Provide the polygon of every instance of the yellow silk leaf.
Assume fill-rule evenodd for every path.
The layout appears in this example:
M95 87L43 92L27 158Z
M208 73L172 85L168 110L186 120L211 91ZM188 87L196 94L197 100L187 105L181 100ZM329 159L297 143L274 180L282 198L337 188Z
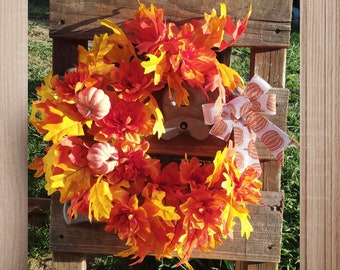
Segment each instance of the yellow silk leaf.
M147 74L154 72L155 72L154 77L154 84L157 85L161 80L163 74L165 70L164 71L164 66L167 66L164 64L165 60L166 52L161 52L161 55L158 57L152 54L148 54L146 55L150 58L149 59L148 61L143 61L141 64L141 66L145 69L144 73ZM162 64L163 62L163 66Z
M108 44L108 34L104 34L99 36L94 36L94 40L93 49L90 51L86 50L83 46L78 46L78 55L79 62L87 65L90 74L99 74L104 75L110 71L115 64L110 64L106 63L105 58L107 54L111 51L115 44ZM87 87L91 86L95 83L96 79L92 78L93 82L91 82L91 78L87 78L85 84Z
M218 67L222 78L222 82L225 87L228 87L234 90L235 89L239 86L235 84L235 77L237 77L243 85L244 83L244 82L242 78L238 73L238 72L222 63L218 63Z
M207 177L206 182L207 183L211 186L218 182L220 179L224 170L224 163L226 155L228 149L226 146L222 151L218 150L216 154L213 162L214 164L214 170L212 174Z
M235 188L235 184L233 180L231 178L228 173L223 173L223 175L225 179L226 180L222 182L221 187L225 189L227 191L227 195L233 197L234 195L233 193Z
M41 101L43 102L47 100L53 100L58 98L51 84L51 80L53 77L57 77L57 75L53 76L51 75L53 74L51 70L44 78L44 83L42 83L40 87L36 87L37 94L41 97Z
M63 164L62 163L57 166L63 171L61 173L54 175L50 177L51 182L50 183L50 188L60 191L60 202L65 203L69 200L73 198L78 192L82 190L86 190L90 187L90 183L91 173L88 167L82 167L84 168Z
M233 239L233 228L235 224L234 220L234 216L231 214L232 210L232 206L228 203L224 209L223 209L221 217L223 218L224 228L224 229L222 232L222 236L226 239L228 236Z
M94 38L94 43L93 50L96 54L98 59L103 59L108 52L112 49L114 45L112 44L108 44L108 37L109 37L107 33L102 34L104 35L96 36Z
M154 97L155 96L150 95L149 98L149 99L145 105L146 105L146 107L149 111L150 115L151 115L155 118L155 122L153 126L153 130L152 134L155 135L157 132L158 134L158 139L160 139L161 135L166 132L165 131L164 123L163 125L164 120L162 112L159 108L157 101Z
M220 14L221 12L220 18L226 18L227 12L227 8L225 3L220 3ZM205 20L208 21L212 18L218 15L217 14L217 13L215 9L212 9L212 10L211 14L205 13L204 14Z
M43 125L42 120L37 117L37 114L40 113L40 112L36 104L40 102L33 102L31 108L31 114L29 120L30 122L40 134L43 134L47 131L43 129Z
M160 216L168 225L172 226L173 224L166 221L180 220L180 216L179 215L175 213L176 209L175 207L170 206L166 206L163 204L163 200L165 196L166 195L164 191L154 190L152 193L152 195L151 200L154 205L158 207L158 212L154 215L156 216Z
M130 184L128 180L123 180L119 182L120 183L110 185L110 189L112 196L113 197L115 201L120 201L120 202L128 200L129 194L130 194L127 190L129 187L130 189Z
M227 8L225 3L220 3L220 11L221 15L220 16L221 18L226 17L227 13Z
M204 42L205 46L210 48L213 47L219 47L223 39L224 33L223 25L224 26L226 22L227 11L226 13L226 7L225 3L221 3L220 5L221 15L217 17L217 13L215 9L212 10L211 14L209 14L205 13L204 15L206 23L202 26L202 29L205 34L209 34L208 39L205 35L205 40Z
M48 191L48 195L50 195L56 191L58 190L56 189L51 186L53 182L52 179L51 181L53 167L57 164L57 157L55 154L56 149L58 146L58 144L56 143L51 146L46 154L43 158L44 167L46 184L44 188Z
M231 209L231 215L238 217L241 223L241 236L242 238L245 234L246 235L246 239L249 239L251 232L253 232L253 228L248 218L249 216L248 209L244 208L241 206L235 203Z
M118 257L129 257L129 256L134 254L138 251L138 247L134 246L126 250L119 252L115 253L114 255Z
M175 99L177 106L185 105L189 105L190 103L189 98L189 94L185 87L182 86L182 81L183 81L177 73L174 73L170 75L172 76L168 76L167 80L169 88L169 97L172 101L173 99L171 91L175 91L174 92Z
M186 265L187 270L194 270L194 269L189 262L184 262L185 267Z
M92 212L94 217L96 221L97 220L107 219L109 218L112 207L112 199L113 199L108 182L102 181L100 176L97 181L93 186L90 191L89 201L90 199L89 208L89 213L88 215L91 222L92 220Z
M133 45L122 30L113 22L109 20L105 20L101 21L101 24L111 29L114 33L114 34L109 36L109 41L112 42L119 44L119 48L123 47L124 48L119 50L114 50L110 53L115 53L114 51L116 51L116 56L119 56L119 52L122 55L118 58L121 60L130 58L131 55L136 57L135 49Z
M43 139L47 141L53 140L53 143L57 143L62 137L66 135L69 136L84 136L83 123L73 120L67 116L61 111L54 107L50 106L51 116L55 115L57 117L61 117L61 122L42 125L44 126L42 128L48 131L45 135Z
M161 135L165 133L165 128L163 122L163 115L160 109L158 108L156 108L155 111L155 116L156 120L153 129L153 134L159 133L158 134L158 139L160 139Z

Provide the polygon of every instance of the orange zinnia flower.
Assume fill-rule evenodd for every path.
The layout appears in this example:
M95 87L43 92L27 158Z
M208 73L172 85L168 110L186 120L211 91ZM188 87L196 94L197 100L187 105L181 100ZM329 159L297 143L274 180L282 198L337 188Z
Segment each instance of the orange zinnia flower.
M157 9L152 3L149 9L143 4L141 4L138 11L135 12L133 20L129 20L124 22L124 30L126 34L133 44L137 44L137 48L139 51L139 53L143 53L153 51L152 47L157 47L159 42L163 40L165 37L166 24L163 21L163 9Z
M122 62L119 64L119 68L115 69L111 74L112 79L113 83L111 85L121 98L128 102L137 101L143 102L145 100L149 97L153 91L159 90L165 86L162 84L155 85L153 79L153 74L144 74L144 69L141 65L141 60L134 58L130 63Z
M113 231L118 234L119 238L123 240L131 239L140 235L145 237L146 235L150 233L150 225L147 219L147 212L143 208L138 206L138 201L137 196L133 195L127 202L116 202L114 206L111 211L110 217L105 227L105 231Z
M207 251L211 248L214 248L222 242L220 238L224 222L222 215L224 209L227 203L226 194L220 190L207 190L206 185L200 185L188 195L188 197L186 201L180 205L180 209L183 215L183 224L185 232L180 239L180 244L178 244L178 251L183 262L190 258L192 250L197 247L203 251Z
M197 184L204 184L206 180L207 177L212 173L213 169L213 164L209 163L203 163L202 165L201 161L196 157L194 157L189 160L187 159L183 159L179 166L181 181L184 183L189 183L193 182Z
M143 136L151 135L154 122L150 120L150 117L147 113L146 105L138 102L128 102L121 100L116 104L112 106L110 112L102 120L96 121L96 125L99 127L99 132L103 134L108 138L122 138L127 139L132 138L136 138L136 135L145 135Z
M84 84L85 77L75 69L75 70L70 71L65 73L63 78L62 79L55 77L52 78L52 83L56 91L56 93L62 100L63 101L70 103L74 103L76 100L76 92L82 89Z

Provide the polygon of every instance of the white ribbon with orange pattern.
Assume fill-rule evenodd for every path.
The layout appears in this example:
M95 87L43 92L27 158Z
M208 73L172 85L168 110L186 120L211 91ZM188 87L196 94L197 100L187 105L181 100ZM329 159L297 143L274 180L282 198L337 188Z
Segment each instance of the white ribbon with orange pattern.
M217 107L214 103L202 104L205 125L213 125L210 131L212 135L227 141L234 130L234 142L237 147L236 158L237 167L242 171L249 166L253 167L260 175L261 171L260 163L255 145L256 136L260 139L278 161L283 165L283 156L284 148L292 144L293 140L283 131L263 116L263 114L272 115L276 115L276 98L275 94L267 94L267 91L271 88L269 84L256 74L251 80L244 91L228 103L222 105L219 111Z

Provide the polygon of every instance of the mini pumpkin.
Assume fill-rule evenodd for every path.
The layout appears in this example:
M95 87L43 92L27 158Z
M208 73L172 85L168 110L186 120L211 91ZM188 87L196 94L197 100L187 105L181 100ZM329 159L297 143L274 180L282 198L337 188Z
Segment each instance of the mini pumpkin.
M114 170L118 163L119 156L118 155L118 150L108 142L100 142L92 145L87 154L88 165L93 172L97 174L106 174Z
M92 120L99 120L105 117L109 113L111 105L109 97L106 95L102 89L98 89L94 87L90 87L92 88L85 89L79 92L76 104L78 111L82 114L84 118Z

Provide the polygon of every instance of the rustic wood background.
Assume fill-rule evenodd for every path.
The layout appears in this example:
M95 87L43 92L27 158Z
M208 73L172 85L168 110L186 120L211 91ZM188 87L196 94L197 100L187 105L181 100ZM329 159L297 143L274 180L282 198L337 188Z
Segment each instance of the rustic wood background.
M98 21L106 18L113 20L118 24L125 20L131 19L131 14L137 9L139 5L137 0L133 1L119 0L114 1L110 0L93 1L89 0L80 1L76 0L65 0L63 1L50 1L50 8L51 34L55 37L69 37L71 31L77 39L89 39L95 34L104 31L105 28L99 26ZM247 14L251 1L253 6L253 12L247 28L247 33L240 38L239 43L245 46L261 46L270 44L273 47L282 47L289 44L290 22L291 15L286 11L291 9L291 1L276 1L270 0L252 1L248 0L242 1L226 0L227 9L228 15L232 15L233 19L242 18ZM164 16L178 22L188 18L196 18L206 12L210 13L211 9L215 8L220 15L220 1L207 0L200 4L197 0L176 1L164 0L151 1L150 0L140 1L148 6L152 3L157 3L156 7L165 9ZM258 29L261 29L260 34Z
M339 127L340 107L339 88L338 84L340 56L339 51L340 39L339 35L340 15L340 9L338 0L321 1L317 0L301 1L301 62L302 66L301 79L301 266L302 270L327 269L335 270L339 269L340 247L340 205L339 201L340 191L339 177L340 173L340 131ZM0 179L1 183L0 196L1 217L0 226L2 232L0 238L1 246L0 269L27 269L27 246L26 171L26 158L27 82L27 1L22 0L0 2L1 16L0 47L1 65L0 74L2 103L0 107L1 122L2 126L0 130Z
M340 98L339 94L340 56L340 1L334 0L320 1L316 0L301 1L301 63L302 67L301 76L301 268L310 270L319 269L335 270L340 268L340 147Z
M0 269L19 270L27 269L27 142L27 49L27 24L28 19L27 10L27 1L22 0L18 1L0 1L1 20L0 45L0 88L1 94L0 117L1 122L0 133L0 231L1 254L0 257Z
M251 221L254 231L248 240L240 236L240 228L238 223L235 227L234 240L229 239L211 253L204 253L197 250L193 252L193 258L218 259L222 258L232 260L260 262L265 261L276 263L280 261L281 237L282 214L283 208L283 194L280 192L263 192L262 206L256 205L251 205L248 207L251 215ZM54 196L52 200L51 214L53 217L51 220L51 250L55 252L89 254L94 254L99 251L103 254L112 254L129 249L114 233L107 233L103 231L104 224L99 223L91 224L84 219L84 222L78 223L76 219L75 224L67 225L63 217L62 205L59 203L58 196Z

